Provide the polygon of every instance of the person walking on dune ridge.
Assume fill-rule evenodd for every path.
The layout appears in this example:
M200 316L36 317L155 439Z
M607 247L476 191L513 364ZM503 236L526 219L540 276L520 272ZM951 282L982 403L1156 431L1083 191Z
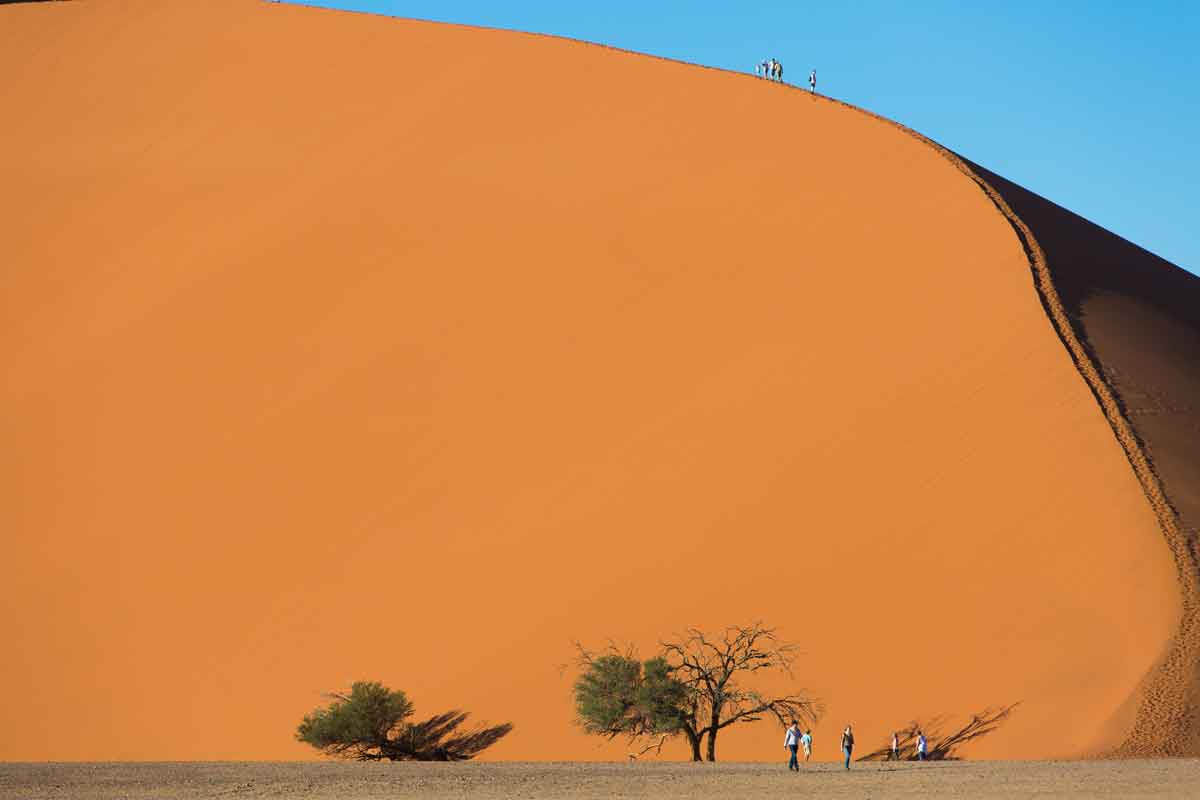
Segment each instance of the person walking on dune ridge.
M848 724L842 734L841 745L845 758L845 769L849 771L854 743L854 738L852 730L852 726Z
M783 70L782 63L775 59L775 67L774 78L779 82L783 83Z
M814 68L810 73L809 81L810 87L810 93L815 94L816 84L816 71Z

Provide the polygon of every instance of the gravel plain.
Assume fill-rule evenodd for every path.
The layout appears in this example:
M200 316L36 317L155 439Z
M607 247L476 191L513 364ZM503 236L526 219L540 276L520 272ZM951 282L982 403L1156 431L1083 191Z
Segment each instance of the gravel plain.
M798 793L826 798L957 797L986 798L1039 797L1070 798L1129 798L1200 797L1200 759L1068 762L957 762L854 765L848 773L838 763L811 763L799 774L791 774L780 764L721 763L713 765L671 762L617 763L530 763L388 764L220 762L198 763L0 763L0 798L77 798L93 800L156 798L334 798L353 800L373 798L708 798L761 796L780 797Z

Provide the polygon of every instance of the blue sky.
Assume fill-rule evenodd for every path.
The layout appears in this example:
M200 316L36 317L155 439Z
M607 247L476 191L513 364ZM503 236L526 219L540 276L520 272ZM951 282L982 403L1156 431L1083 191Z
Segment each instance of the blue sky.
M1200 273L1200 41L1200 0L1169 2L874 2L706 2L609 0L603 3L549 2L545 0L319 0L311 5L562 35L733 70L750 71L757 59L774 56L784 63L788 79L799 81L815 66L823 92L900 121L989 168L1191 271Z

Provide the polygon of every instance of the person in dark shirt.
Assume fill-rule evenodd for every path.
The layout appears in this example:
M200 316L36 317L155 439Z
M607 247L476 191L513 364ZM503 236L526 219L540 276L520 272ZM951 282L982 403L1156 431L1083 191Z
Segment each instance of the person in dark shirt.
M845 729L842 735L841 744L842 749L845 756L845 769L849 769L854 743L854 738L852 730L852 726L848 724Z

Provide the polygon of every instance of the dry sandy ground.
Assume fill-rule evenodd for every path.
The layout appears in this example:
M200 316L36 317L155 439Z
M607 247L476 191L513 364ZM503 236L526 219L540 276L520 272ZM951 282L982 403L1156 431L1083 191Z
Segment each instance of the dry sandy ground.
M518 797L523 798L778 797L800 792L827 798L925 797L932 796L986 798L1041 796L1061 798L1195 797L1200 778L1200 761L1192 759L1083 762L968 762L919 765L856 765L847 775L838 764L816 763L794 776L778 765L722 763L715 767L676 763L630 765L609 763L486 763L451 765L410 764L356 765L322 763L0 764L0 798L89 798L248 798L287 797L363 799L370 798Z

